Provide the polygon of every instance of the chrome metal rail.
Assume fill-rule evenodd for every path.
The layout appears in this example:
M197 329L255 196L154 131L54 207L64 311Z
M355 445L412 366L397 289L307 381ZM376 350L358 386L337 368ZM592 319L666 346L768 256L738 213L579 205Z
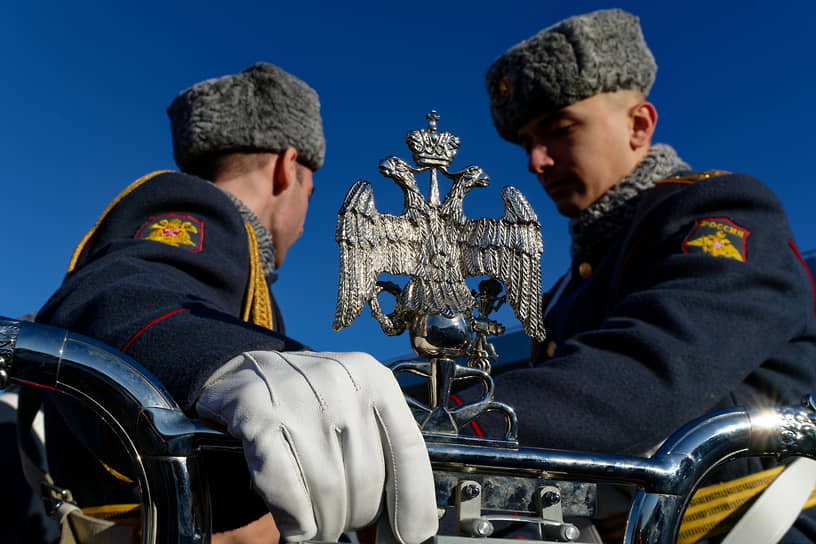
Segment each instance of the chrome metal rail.
M445 445L429 443L428 448L432 462L437 466L458 467L467 472L495 472L500 469L555 480L632 484L640 489L631 508L626 530L625 543L661 544L675 542L685 508L693 492L707 473L716 466L732 458L743 456L805 456L816 459L816 402L811 394L804 398L801 406L784 406L761 408L733 408L712 413L689 423L670 436L651 459L542 449L503 449Z
M126 356L94 340L59 329L0 317L0 390L12 384L58 392L82 401L115 431L132 458L141 493L143 543L209 543L210 517L208 495L198 456L202 449L239 449L238 442L185 416L169 394L148 371ZM605 482L636 485L640 490L629 513L625 543L660 544L674 542L688 499L703 477L718 464L737 456L804 456L816 458L816 401L808 395L801 405L763 408L735 408L716 412L690 423L674 433L650 459L527 448L502 448L428 442L428 451L437 476L437 496L440 507L450 506L443 474L463 474L478 481L488 475L526 479L534 481ZM498 510L517 507L509 497L499 496Z
M186 417L168 393L150 373L130 358L92 339L60 329L0 317L0 390L12 384L64 394L82 402L110 426L130 454L140 489L142 508L142 543L209 543L210 514L205 482L200 473L198 453L202 447L238 447L237 442Z

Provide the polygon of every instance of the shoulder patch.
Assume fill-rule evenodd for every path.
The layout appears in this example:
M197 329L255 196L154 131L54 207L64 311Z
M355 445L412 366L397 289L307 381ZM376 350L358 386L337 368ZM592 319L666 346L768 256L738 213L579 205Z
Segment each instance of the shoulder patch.
M200 252L203 246L203 221L188 215L166 213L152 218L142 226L134 238L138 239L151 240L187 250L193 252Z
M747 237L751 234L748 230L725 218L717 218L713 217L698 219L692 229L683 242L683 251L687 254L698 252L706 253L714 257L721 257L733 259L743 262L747 260L746 247Z
M85 235L75 249L70 260L67 272L69 274L73 272L83 252L96 234L100 226L109 213L115 208L118 203L137 188L151 179L159 175L173 172L169 170L161 170L155 171L140 178L132 183L110 203L99 218L94 226Z
M719 170L711 170L708 171L688 176L673 176L664 180L658 181L657 184L674 183L680 183L691 184L704 179L730 174L731 172Z

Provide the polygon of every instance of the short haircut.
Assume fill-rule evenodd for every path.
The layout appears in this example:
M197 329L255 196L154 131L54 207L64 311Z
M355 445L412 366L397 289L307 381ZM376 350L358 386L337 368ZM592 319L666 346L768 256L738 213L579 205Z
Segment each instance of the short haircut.
M277 154L269 152L226 152L228 153L204 155L189 163L185 172L210 181L218 179L227 179L237 177L266 166Z

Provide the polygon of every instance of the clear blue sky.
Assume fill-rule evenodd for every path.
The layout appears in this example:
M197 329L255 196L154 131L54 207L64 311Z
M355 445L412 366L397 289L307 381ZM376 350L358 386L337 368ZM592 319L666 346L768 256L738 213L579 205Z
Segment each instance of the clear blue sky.
M493 177L490 187L471 192L465 202L468 216L501 215L500 188L511 183L525 192L539 214L545 241L541 280L548 289L568 263L567 225L528 172L523 151L501 140L492 127L483 81L486 68L502 51L564 17L603 7L621 7L638 14L660 69L650 97L660 113L656 141L671 144L693 168L749 172L767 183L785 204L800 249L816 248L814 144L816 77L814 31L816 4L809 0L789 2L602 2L522 2L435 2L431 3L279 2L9 2L0 9L0 50L2 54L0 177L4 230L0 274L0 314L13 317L40 307L60 283L73 248L105 207L130 182L153 170L174 168L166 107L178 91L206 78L237 72L259 60L275 63L309 82L320 94L328 146L325 166L319 171L304 235L290 252L274 290L285 315L290 335L323 350L366 350L383 359L409 352L407 337L386 338L366 310L349 329L331 332L337 289L338 250L334 239L336 213L348 188L360 177L373 182L378 210L398 214L401 202L397 187L377 172L377 160L391 154L411 159L403 140L407 131L426 126L424 115L433 108L442 116L438 126L459 136L463 142L453 168L478 163Z

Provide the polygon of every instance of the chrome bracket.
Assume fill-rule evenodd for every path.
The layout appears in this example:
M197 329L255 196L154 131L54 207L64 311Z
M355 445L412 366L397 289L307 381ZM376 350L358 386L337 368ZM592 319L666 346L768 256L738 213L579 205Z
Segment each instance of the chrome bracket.
M486 371L457 364L454 360L445 358L433 358L428 361L398 361L391 369L396 377L403 372L408 372L427 379L428 389L428 403L424 404L409 396L406 399L427 441L467 441L466 437L460 436L459 430L486 412L496 412L501 414L505 421L505 432L501 439L491 440L489 445L500 447L518 447L518 422L514 410L509 406L493 399L494 385L493 380ZM480 384L483 391L481 398L457 407L450 407L451 390L455 382L464 380ZM478 443L488 446L488 441L480 439Z
M457 535L482 539L488 539L495 531L494 521L530 523L537 526L538 542L574 542L580 535L580 531L574 524L564 522L560 488L553 485L545 485L537 488L533 497L538 516L524 516L500 514L484 514L482 506L482 485L476 480L461 480L458 485L456 491Z
M456 500L457 524L458 534L469 536L485 538L491 536L494 530L492 522L482 517L481 486L478 482L471 480L462 480L457 487Z

